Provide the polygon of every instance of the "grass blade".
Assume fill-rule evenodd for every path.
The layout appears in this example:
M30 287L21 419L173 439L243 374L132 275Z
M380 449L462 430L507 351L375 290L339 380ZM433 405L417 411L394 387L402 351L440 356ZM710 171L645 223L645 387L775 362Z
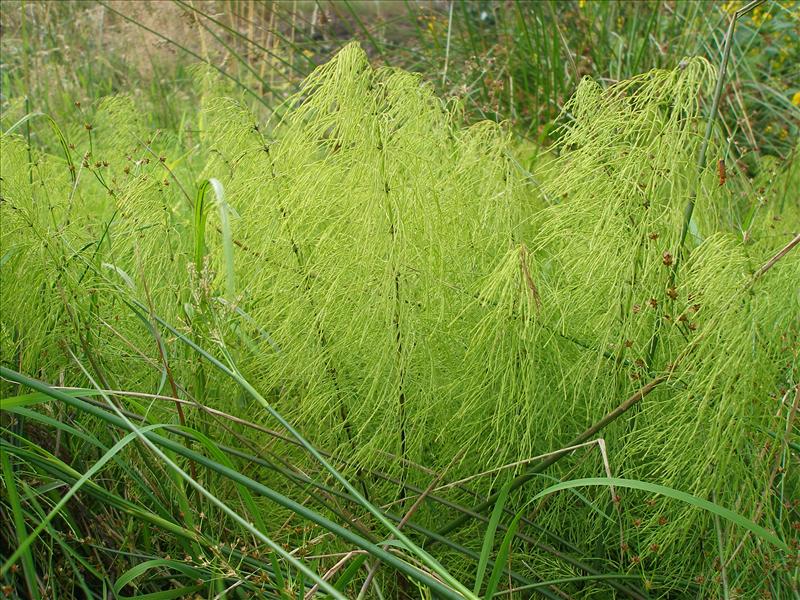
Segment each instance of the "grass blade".
M512 482L509 481L501 488L486 530L480 555L475 584L473 590L474 595L479 595L489 559L493 546L496 530L504 511L504 507L507 501ZM496 564L501 564L499 560Z
M536 494L529 502L533 502L555 492L579 487L596 486L610 486L641 490L675 499L720 517L752 533L764 541L780 549L789 552L789 545L771 532L743 516L728 509L709 501L678 490L657 484L636 480L617 478L582 478L553 485Z
M23 573L29 596L35 600L39 600L41 596L37 581L35 567L29 541L33 535L26 535L26 527L19 495L17 490L15 477L9 457L6 453L0 451L0 461L2 465L3 477L6 487L18 543L18 549L12 557L15 562L17 558L22 557ZM8 561L9 566L14 563L10 557ZM5 576L5 565L2 572Z

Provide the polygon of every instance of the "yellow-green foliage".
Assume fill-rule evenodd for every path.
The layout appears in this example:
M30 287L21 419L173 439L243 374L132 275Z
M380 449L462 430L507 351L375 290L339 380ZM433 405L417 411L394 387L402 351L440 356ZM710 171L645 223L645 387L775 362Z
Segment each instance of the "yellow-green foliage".
M469 476L558 449L649 381L663 374L668 378L635 409L604 431L610 473L670 486L719 503L785 533L789 519L768 495L767 482L776 459L766 431L783 431L796 380L799 261L792 253L755 281L752 274L798 230L798 206L791 194L760 205L734 195L747 184L734 178L720 186L714 161L696 166L705 126L699 108L714 73L706 61L694 58L669 71L652 71L604 90L587 79L567 106L560 145L529 174L514 157L511 136L504 126L486 122L464 128L459 105L442 103L419 76L392 69L373 69L361 49L351 44L308 78L301 91L261 126L240 103L207 87L198 142L143 130L129 99L102 102L91 131L73 131L78 180L74 185L61 157L35 155L31 167L22 135L3 136L2 360L47 380L86 385L65 350L84 356L111 387L163 393L168 379L155 335L122 301L129 294L213 353L226 358L318 447L350 462L350 476L369 487L377 504L396 500L405 483L426 487L432 475L413 466L414 462L439 472L456 460L447 477ZM640 492L622 492L618 507L602 489L586 493L585 504L566 494L553 498L532 518L570 543L599 552L611 571L632 568L665 590L703 574L712 590L715 531L709 515L671 501L649 506ZM273 426L261 409L244 401L169 335L162 344L183 396ZM594 448L547 473L555 477L604 476L606 467ZM206 224L200 266L196 261L195 193L201 181L216 179L225 195L207 194ZM554 578L572 571L551 555L527 548L527 576ZM747 581L758 581L757 544L749 540L730 566ZM479 498L524 466L472 481ZM796 183L797 170L771 179L764 198ZM442 507L419 512L420 523L434 529L449 515ZM221 214L230 219L233 271L223 258L226 236ZM724 554L731 555L744 532L726 528ZM692 222L685 224L685 206L696 202ZM475 547L475 528L460 541ZM394 477L379 484L372 470Z

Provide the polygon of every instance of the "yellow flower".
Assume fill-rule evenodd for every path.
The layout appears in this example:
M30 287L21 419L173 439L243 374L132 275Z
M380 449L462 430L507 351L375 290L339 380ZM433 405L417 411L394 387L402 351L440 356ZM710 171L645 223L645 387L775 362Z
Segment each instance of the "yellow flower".
M586 3L587 0L579 0L579 8L582 9L585 7Z
M798 91L792 96L791 103L795 106L800 106L800 91Z
M771 19L772 17L771 13L764 11L762 7L758 7L753 10L752 15L752 20L755 25L758 26Z

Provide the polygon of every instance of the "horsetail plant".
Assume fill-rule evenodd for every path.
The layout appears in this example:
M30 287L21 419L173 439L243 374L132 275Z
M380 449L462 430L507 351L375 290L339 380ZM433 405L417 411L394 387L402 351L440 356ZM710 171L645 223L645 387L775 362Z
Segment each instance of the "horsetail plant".
M268 122L259 122L224 81L199 73L204 108L197 140L145 128L130 97L104 99L86 124L61 124L66 159L38 151L13 127L0 138L2 149L0 352L2 359L4 510L13 515L2 539L28 542L3 555L2 578L52 595L60 583L30 575L50 562L80 575L81 586L98 598L104 585L119 594L297 597L414 596L481 598L535 593L548 597L695 597L742 588L788 594L797 576L796 432L800 261L793 252L800 215L796 201L767 199L798 184L796 168L777 173L758 207L738 193L749 185L734 171L719 185L717 128L702 115L715 75L707 60L689 57L674 69L651 71L604 89L587 78L565 106L559 144L526 170L516 157L521 150L506 125L484 122L466 126L460 101L440 101L418 75L372 66L355 43L316 70ZM687 202L694 206L685 236Z

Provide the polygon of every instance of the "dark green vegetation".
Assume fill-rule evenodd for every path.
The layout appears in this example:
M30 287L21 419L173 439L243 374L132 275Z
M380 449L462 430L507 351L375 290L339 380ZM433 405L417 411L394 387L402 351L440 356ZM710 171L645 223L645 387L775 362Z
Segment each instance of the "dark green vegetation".
M796 55L796 3L755 5L727 35L731 7L713 4L541 3L394 5L310 4L295 14L284 4L159 3L151 14L115 2L4 7L0 285L0 396L2 403L1 575L8 596L42 598L312 598L526 598L792 598L798 596L798 444L800 281L796 85L765 39L783 34ZM190 59L99 52L106 34L79 22L98 16L121 39L144 26ZM97 59L78 63L60 35ZM315 60L336 49L336 56L312 72ZM132 87L147 69L149 86Z

